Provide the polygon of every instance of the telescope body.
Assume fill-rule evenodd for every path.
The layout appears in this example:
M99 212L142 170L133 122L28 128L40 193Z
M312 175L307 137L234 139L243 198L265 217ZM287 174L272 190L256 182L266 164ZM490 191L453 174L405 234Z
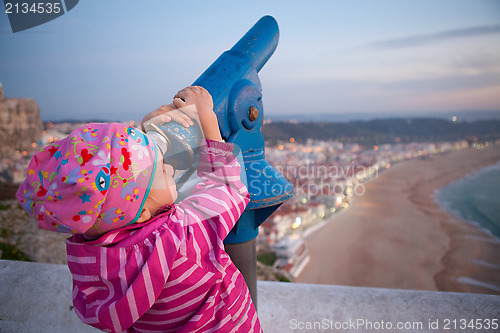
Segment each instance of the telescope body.
M276 20L270 16L264 16L229 50L224 52L212 64L193 84L201 86L208 90L212 96L214 104L214 110L217 116L222 137L227 141L238 145L243 155L244 169L249 191L251 196L251 201L235 227L225 240L226 244L244 243L258 236L258 227L285 201L293 196L293 187L265 158L265 143L261 128L264 117L264 111L262 97L262 86L258 76L259 72L274 52L277 46L279 38L279 29Z

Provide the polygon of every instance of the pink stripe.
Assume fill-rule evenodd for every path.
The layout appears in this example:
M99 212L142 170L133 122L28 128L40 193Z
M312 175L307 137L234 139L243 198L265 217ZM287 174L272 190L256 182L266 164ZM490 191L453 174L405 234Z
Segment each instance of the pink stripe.
M254 310L253 313L251 324L251 330L252 332L255 331L256 327L256 322L257 324L258 318L257 314ZM259 332L263 332L262 331L259 324Z
M207 233L206 226L207 223L203 224L197 225L198 243L202 245L201 246L203 253L203 255L206 255L206 253L213 253L214 249L213 245L211 244L217 244L216 237L210 238L210 235Z
M197 267L196 266L192 266L180 276L177 279L168 281L167 282L165 285L165 288L167 288L173 285L177 284L185 279L195 271Z
M158 253L160 257L159 262L161 268L162 276L162 277L165 281L169 275L169 269L167 265L167 259L165 256L165 250L163 246L163 242L166 240L161 239L158 234L157 236L156 234L156 240L155 244L157 245L157 253Z
M184 263L188 260L186 257L180 257L179 259L175 260L172 266L172 270L179 266L180 265Z
M109 310L111 319L115 330L117 332L122 332L123 330L121 327L120 321L116 310L116 303L114 302L112 303L111 304Z
M100 291L107 290L107 288L103 286L102 287L90 286L91 287L83 288L81 290L87 297L96 292Z
M96 258L94 257L80 257L71 255L67 255L67 260L70 262L81 264L92 264L96 263Z
M232 318L230 314L227 314L218 324L217 326L209 328L206 332L215 332L222 328L223 327L232 320ZM208 325L208 322L207 323Z
M148 325L165 325L177 323L186 319L192 316L196 312L194 311L190 312L189 312L182 316L175 316L175 319L163 320L159 318L156 320L142 320L138 321L138 323ZM154 309L150 309L148 312L148 315L152 315L165 316L165 315L164 311L158 311Z
M211 221L210 221L209 225L210 229L209 231L207 227L207 231L211 234L213 234L215 239L216 239L213 243L217 245L212 247L219 249L224 249L223 239L220 237L218 237L217 229L217 225ZM211 257L216 254L215 253L211 252L210 255L211 260L215 260ZM224 252L220 251L219 250L219 254L224 254Z
M128 281L126 275L126 263L127 265L126 251L124 248L120 248L119 253L119 257L120 265L118 275L120 279L121 285L122 293L125 293L128 287Z
M201 295L197 297L184 302L182 305L176 307L170 308L169 309L164 311L165 314L167 314L175 312L186 309L187 308L194 304L195 304L202 300L207 296L205 295Z
M100 311L101 307L108 302L113 298L115 293L114 291L114 287L107 279L108 274L107 269L107 255L106 248L102 247L100 253L101 264L100 265L102 279L104 283L108 287L109 293L108 297L103 301L100 303L96 311L97 316L99 319ZM111 318L113 325L114 325L115 331L120 331L115 324L114 318Z
M220 199L214 196L203 196L201 197L207 201L198 203L203 207L209 211L211 211L213 215L209 215L212 217L219 216L219 214L231 212L232 209L225 200L230 198L222 197L225 199ZM217 191L222 192L221 195L228 196L228 192L226 188L217 188ZM237 219L235 215L231 213L231 219L234 223ZM237 203L231 200L230 200L233 205Z
M249 295L240 295L240 296L238 299L235 303L240 303L239 306L240 306L238 310L234 313L234 317L238 318L244 310L245 311L247 312L250 305L249 303L250 301Z
M197 238L198 237L193 237L192 239L192 243L195 250L196 256L196 262L200 263L201 261L201 249L198 243Z
M115 238L116 237L120 234L118 233L107 233L106 236L102 242L103 245L108 245L112 243Z
M144 259L142 253L139 251L134 251L136 261L137 265L137 268L141 269L144 264Z
M206 319L204 313L200 312L198 313L192 317L191 321L195 322L196 321L203 321L201 320L205 318L206 321ZM210 305L206 307L208 308L212 308L213 307L213 303L215 299L215 296L211 296L206 299L205 304L209 304Z
M134 293L133 288L129 288L126 294L126 296L130 313L133 321L137 320L139 317L136 301Z
M74 274L72 275L74 280L82 282L95 282L100 280L99 276L95 275L86 275Z
M209 257L211 262L217 270L221 270L223 268L222 267L216 259L214 251L214 246L213 248L212 244L222 244L222 240L217 237L213 237L216 239L210 239L210 236L209 236L205 227L200 228L200 230L203 235L204 239L205 239L207 251L209 251ZM212 226L212 222L208 225Z
M189 294L197 289L202 286L203 286L205 285L203 284L216 274L209 272L207 272L197 283L189 288L185 289L180 292L170 296L162 299L163 302L170 302L183 296L189 297L191 295L187 295Z
M153 288L150 274L149 265L150 262L148 261L142 270L144 278L143 279L145 287L149 305L151 306L155 301L154 292Z

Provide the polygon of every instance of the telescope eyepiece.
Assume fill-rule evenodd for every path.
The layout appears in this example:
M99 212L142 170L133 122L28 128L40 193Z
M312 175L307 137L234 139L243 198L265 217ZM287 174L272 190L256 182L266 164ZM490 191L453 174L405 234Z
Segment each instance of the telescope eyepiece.
M157 147L158 147L159 151L163 158L164 160L170 147L170 143L167 138L156 131L148 131L146 134L155 142Z

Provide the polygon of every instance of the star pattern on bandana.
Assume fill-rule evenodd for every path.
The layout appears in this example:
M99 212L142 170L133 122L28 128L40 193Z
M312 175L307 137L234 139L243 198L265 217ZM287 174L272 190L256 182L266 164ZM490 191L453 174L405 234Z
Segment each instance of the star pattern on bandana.
M80 198L82 201L82 203L89 202L91 202L91 195L87 194L84 194L80 196Z
M55 146L51 146L48 150L51 156L55 156L54 155L57 151L58 150Z

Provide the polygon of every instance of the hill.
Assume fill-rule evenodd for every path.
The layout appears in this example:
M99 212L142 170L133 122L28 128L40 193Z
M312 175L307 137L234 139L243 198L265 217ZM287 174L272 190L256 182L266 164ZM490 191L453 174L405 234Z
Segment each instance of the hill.
M308 139L321 140L335 140L347 143L357 143L363 145L370 145L392 143L454 141L458 140L481 141L494 141L500 139L500 120L496 119L467 122L454 122L443 119L427 118L414 118L412 119L378 119L366 121L334 122L274 122L263 124L262 131L268 143L274 144L280 141L288 141L292 136L298 142L304 142Z

